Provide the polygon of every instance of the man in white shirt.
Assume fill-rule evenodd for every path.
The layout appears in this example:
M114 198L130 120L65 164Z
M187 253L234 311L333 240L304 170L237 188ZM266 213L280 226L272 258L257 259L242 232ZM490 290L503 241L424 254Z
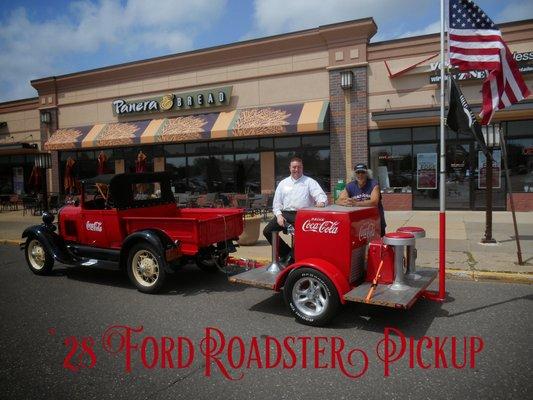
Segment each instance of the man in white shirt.
M319 207L324 207L327 202L327 196L317 182L311 178L303 175L303 164L301 159L297 157L293 157L289 163L290 176L282 180L276 189L273 201L273 209L274 217L263 230L263 234L270 244L272 244L272 231L283 231L289 223L294 225L297 210L301 208L314 206ZM291 256L291 249L281 238L279 241L279 251L280 259L289 264Z

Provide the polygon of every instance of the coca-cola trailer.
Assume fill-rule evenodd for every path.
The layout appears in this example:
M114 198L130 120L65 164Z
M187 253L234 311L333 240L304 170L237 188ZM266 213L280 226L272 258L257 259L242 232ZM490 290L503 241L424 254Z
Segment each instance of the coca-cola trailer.
M340 305L350 301L365 303L400 309L409 309L437 276L437 271L429 268L415 269L416 253L415 240L425 235L424 229L415 227L403 227L380 238L380 219L377 207L347 207L334 205L323 208L308 208L297 211L293 236L294 262L288 265L281 263L277 254L277 236L273 236L273 259L270 265L252 269L229 278L233 282L283 292L284 299L297 320L302 323L317 326L325 325L336 313Z

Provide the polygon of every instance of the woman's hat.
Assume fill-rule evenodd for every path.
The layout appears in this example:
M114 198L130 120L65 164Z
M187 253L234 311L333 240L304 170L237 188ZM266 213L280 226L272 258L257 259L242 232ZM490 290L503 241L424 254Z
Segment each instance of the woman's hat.
M356 172L368 172L368 168L367 168L366 164L362 163L359 163L355 165L354 170Z

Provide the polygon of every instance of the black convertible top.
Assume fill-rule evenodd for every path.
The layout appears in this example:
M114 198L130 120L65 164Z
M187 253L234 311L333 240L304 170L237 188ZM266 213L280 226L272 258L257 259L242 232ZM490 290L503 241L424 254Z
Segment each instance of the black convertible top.
M95 177L82 180L82 185L91 184L104 184L109 185L109 191L112 199L113 207L120 209L124 209L142 207L172 203L175 204L175 199L171 190L170 175L168 172L150 172L146 173L132 173L110 174L100 175ZM161 197L141 200L134 200L134 188L136 184L141 184L144 183L160 183Z

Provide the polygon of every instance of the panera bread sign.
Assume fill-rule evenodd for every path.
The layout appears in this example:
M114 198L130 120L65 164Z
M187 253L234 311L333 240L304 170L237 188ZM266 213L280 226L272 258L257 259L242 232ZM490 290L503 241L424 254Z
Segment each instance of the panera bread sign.
M112 102L113 113L118 116L123 115L129 115L147 113L172 111L208 108L228 105L231 96L232 86L216 88L177 94L167 94L159 97L130 101L122 99L117 99Z

